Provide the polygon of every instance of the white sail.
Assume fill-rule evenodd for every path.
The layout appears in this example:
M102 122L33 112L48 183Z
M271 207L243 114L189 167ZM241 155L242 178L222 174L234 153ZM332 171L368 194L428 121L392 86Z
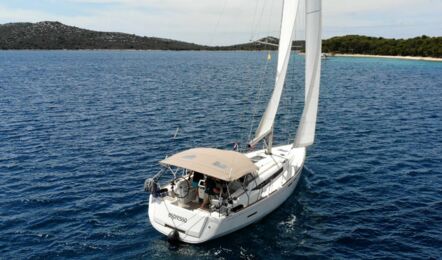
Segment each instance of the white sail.
M294 32L296 16L298 8L299 0L284 0L281 25L280 38L278 52L278 62L274 90L258 128L256 131L254 139L250 143L252 146L270 134L272 131L274 120L278 109L287 71L288 62L289 62Z
M305 66L305 100L304 109L297 132L294 144L295 147L305 147L311 145L314 141L319 97L321 61L321 25L322 21L321 14L321 0L306 0L306 49L305 58L306 62Z

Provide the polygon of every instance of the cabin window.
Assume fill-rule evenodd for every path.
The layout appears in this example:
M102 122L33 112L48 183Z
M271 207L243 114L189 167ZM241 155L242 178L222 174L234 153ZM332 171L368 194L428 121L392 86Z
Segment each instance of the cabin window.
M268 184L276 178L280 174L283 172L284 168L281 168L273 174L266 180L261 183L254 188L252 189L255 190L260 189L267 185Z
M246 174L248 175L244 176L244 180L243 182L244 186L247 186L254 178L255 177L251 174Z

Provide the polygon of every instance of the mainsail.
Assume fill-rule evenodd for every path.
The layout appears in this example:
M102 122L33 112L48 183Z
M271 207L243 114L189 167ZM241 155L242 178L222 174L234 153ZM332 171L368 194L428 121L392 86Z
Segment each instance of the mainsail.
M306 0L306 50L305 57L306 61L305 68L305 101L303 113L298 128L294 144L295 147L305 147L310 145L314 142L319 95L321 60L321 0Z
M254 139L250 142L251 146L255 144L272 133L274 121L278 108L284 84L291 51L292 43L294 35L295 23L299 0L284 0L279 44L278 51L278 60L276 77L275 81L275 85L272 96L268 104L255 135Z

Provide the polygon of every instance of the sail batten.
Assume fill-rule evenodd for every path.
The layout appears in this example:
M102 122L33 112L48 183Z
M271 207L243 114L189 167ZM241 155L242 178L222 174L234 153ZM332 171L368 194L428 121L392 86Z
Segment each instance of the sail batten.
M319 98L320 75L321 65L321 25L322 21L321 12L321 0L306 0L306 29L305 78L305 101L304 108L297 131L297 132L294 144L295 147L305 147L311 145L314 141L317 115Z
M296 16L298 8L299 0L284 0L281 25L280 38L278 49L278 59L277 70L274 89L270 100L258 127L256 131L255 136L250 142L251 146L255 144L272 133L273 125L280 101L281 96L285 81L288 64L289 63L295 26Z

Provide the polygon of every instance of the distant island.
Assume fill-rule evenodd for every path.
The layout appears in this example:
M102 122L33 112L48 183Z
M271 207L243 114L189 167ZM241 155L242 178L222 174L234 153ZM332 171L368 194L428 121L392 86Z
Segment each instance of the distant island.
M65 25L59 22L46 21L35 23L10 23L0 25L0 49L7 50L21 50L25 49L48 50L67 49L71 50L92 49L122 49L145 50L275 50L278 42L277 38L269 37L253 42L228 46L208 46L162 38L137 36L138 35L115 32L101 32ZM355 35L347 35L323 40L323 52L334 54L353 54L430 57L442 58L442 37L433 37L423 36L410 39L389 39ZM293 45L296 50L304 51L305 41L295 41Z
M205 49L204 46L180 41L151 37L142 37L131 34L112 32L99 32L66 25L59 22L52 22L46 21L35 23L11 23L0 25L0 49L42 49L46 50L67 49L77 50L82 49L132 49L147 50L151 49L160 50L196 50Z
M386 55L391 56L412 56L429 57L442 58L442 37L431 37L423 35L424 36L407 39L388 39L380 37L371 37L355 35L346 35L348 36L334 37L323 41L323 52L329 53L346 54Z

